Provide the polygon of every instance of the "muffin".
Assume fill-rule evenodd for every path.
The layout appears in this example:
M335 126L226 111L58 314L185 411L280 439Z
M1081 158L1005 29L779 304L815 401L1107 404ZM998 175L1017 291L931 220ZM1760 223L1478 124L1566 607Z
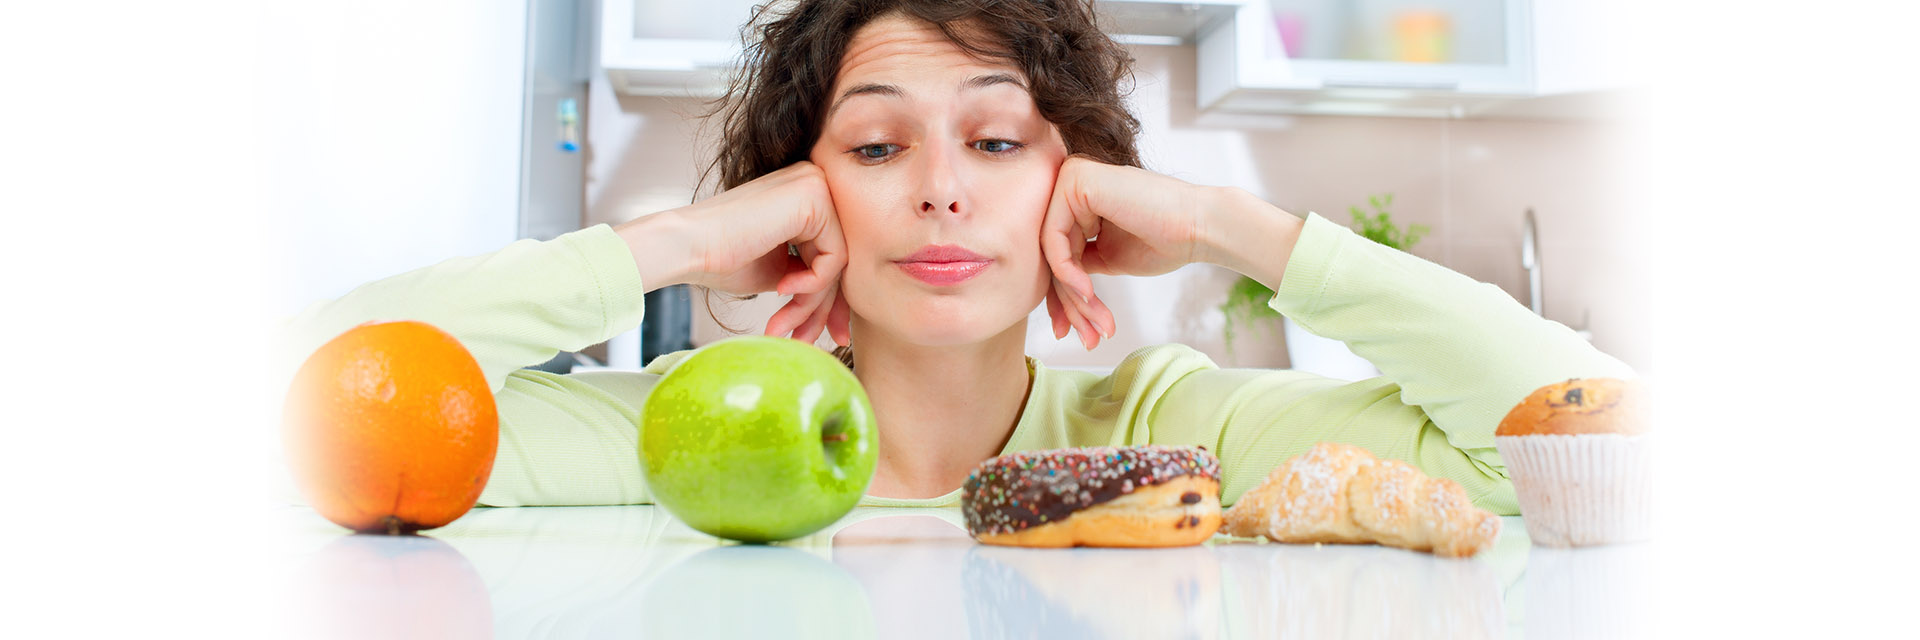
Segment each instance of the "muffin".
M1539 388L1510 411L1496 430L1496 444L1512 478L1528 534L1535 543L1555 547L1585 546L1645 540L1650 536L1651 463L1645 391L1638 383L1610 378L1570 379Z

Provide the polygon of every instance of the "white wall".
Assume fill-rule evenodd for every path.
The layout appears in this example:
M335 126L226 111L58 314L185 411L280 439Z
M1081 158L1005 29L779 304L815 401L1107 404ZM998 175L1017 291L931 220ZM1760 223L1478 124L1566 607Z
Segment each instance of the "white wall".
M267 5L262 53L269 58L261 85L260 109L269 115L259 139L265 165L270 246L282 271L272 294L274 307L287 314L310 302L343 294L358 284L449 258L495 250L516 237L526 0L424 0L401 2L356 1Z
M296 0L0 2L0 65L9 84L0 109L0 297L8 343L8 401L0 405L7 461L0 468L10 510L42 526L10 527L8 577L34 586L0 624L0 637L132 637L171 627L210 637L275 637L290 631L271 618L287 600L277 513L264 487L287 476L271 445L285 388L266 383L267 317L366 280L454 254L493 249L513 237L523 0L300 2ZM206 603L220 603L220 615L204 615Z

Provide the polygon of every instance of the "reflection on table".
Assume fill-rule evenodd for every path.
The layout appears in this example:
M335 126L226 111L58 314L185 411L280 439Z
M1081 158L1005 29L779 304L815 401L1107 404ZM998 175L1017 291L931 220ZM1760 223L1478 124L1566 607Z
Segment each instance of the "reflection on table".
M303 509L289 512L294 544L288 555L288 634L310 637L484 637L1101 638L1447 637L1466 638L1530 637L1616 637L1643 634L1650 590L1647 544L1570 550L1531 547L1519 518L1507 518L1496 547L1472 559L1451 559L1377 546L1286 545L1220 536L1206 545L1171 549L1024 549L978 545L965 534L953 509L860 509L820 534L778 545L736 545L695 532L654 506L482 509L424 537L352 536Z

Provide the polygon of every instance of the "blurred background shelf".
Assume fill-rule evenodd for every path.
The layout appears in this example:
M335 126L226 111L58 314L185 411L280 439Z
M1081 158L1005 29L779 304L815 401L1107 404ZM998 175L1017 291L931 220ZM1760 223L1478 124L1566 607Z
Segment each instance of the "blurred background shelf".
M1191 2L1148 0L1101 0L1096 3L1109 32L1128 45L1195 46L1200 109L1218 112L1408 117L1590 119L1612 114L1630 86L1624 11L1611 3L1567 0L1210 0ZM757 0L720 0L698 3L603 0L598 61L616 90L625 95L719 97L740 53L740 30Z
M618 91L627 95L716 98L724 91L725 81L741 52L741 27L764 0L711 0L704 2L665 2L645 0L601 0L600 63ZM1188 2L1168 2L1160 0L1099 0L1097 4L1109 31L1124 42L1138 44L1185 44L1194 42L1202 30L1230 19L1243 0L1200 0Z
M1417 117L1593 118L1615 112L1607 108L1630 87L1623 11L1610 3L1551 0L1253 0L1237 6L1231 19L1210 26L1198 36L1199 107L1222 112Z

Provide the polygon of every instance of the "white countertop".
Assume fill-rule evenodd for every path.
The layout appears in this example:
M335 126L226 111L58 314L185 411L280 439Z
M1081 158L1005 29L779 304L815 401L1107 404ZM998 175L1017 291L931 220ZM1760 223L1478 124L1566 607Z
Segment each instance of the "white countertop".
M1646 634L1651 592L1649 547L1645 543L1569 550L1531 546L1520 518L1507 518L1496 546L1472 559L1448 559L1378 546L1286 545L1217 536L1203 546L1158 550L1108 549L1041 550L980 546L965 535L956 510L861 508L819 535L771 546L734 545L694 531L655 506L477 509L451 525L419 536L350 535L303 507L284 511L290 544L275 556L286 562L288 631L310 637L491 637L996 638L1550 637L1626 637Z

